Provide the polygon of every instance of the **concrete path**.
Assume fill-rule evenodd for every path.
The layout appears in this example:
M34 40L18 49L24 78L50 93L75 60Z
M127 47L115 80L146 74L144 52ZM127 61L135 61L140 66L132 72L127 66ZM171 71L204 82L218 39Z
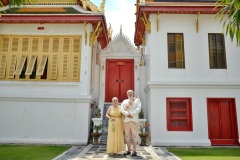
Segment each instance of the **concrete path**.
M106 145L96 145L90 144L87 146L74 146L72 147L68 150L55 158L52 160L104 160L117 159L121 160L132 159L153 160L179 160L181 159L177 157L171 153L169 153L166 149L162 147L142 146L137 146L137 155L138 156L134 157L130 155L124 156L123 153L125 152L121 152L117 155L112 155L106 154Z

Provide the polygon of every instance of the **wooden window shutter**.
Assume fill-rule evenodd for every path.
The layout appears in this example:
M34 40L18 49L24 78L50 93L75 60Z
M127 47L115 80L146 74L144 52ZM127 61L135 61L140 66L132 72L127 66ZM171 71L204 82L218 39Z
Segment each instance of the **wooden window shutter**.
M167 127L168 131L192 131L192 113L191 98L167 98Z
M68 78L68 72L69 68L68 70L69 60L69 55L63 55L62 66L62 77L60 77L64 80L67 80Z
M168 34L168 67L171 68L175 68L176 66L176 54L175 39L175 34Z
M76 38L73 38L73 53L80 53L80 47L81 46L80 42L81 44L80 37Z
M7 54L1 54L0 61L0 78L5 78L6 71L7 61Z
M50 42L50 38L43 38L42 52L47 53L45 52L49 52Z
M4 52L8 52L9 50L9 45L10 47L9 43L10 45L9 41L10 43L10 38L8 37L3 37L2 40L1 51Z
M80 56L78 55L73 55L72 60L72 64L71 62L72 66L72 75L71 79L74 80L79 80L80 70L79 65L80 67Z
M43 75L44 70L48 57L48 55L43 55L40 61L39 67L38 67L36 75Z
M225 53L224 37L223 34L217 34L216 37L216 43L217 49L216 47L217 53L217 60L218 68L226 68Z
M22 47L21 52L23 52L28 53L29 51L29 43L30 45L29 41L30 43L30 38L22 38Z
M65 53L69 53L70 51L70 38L63 38L63 52Z
M16 68L14 67L16 67L17 59L17 55L11 55L10 63L8 75L8 78L14 78L14 73Z
M27 55L21 55L20 61L19 62L16 68L15 74L18 75L20 75L22 71L24 65L27 57Z
M59 48L60 45L59 44L60 42L60 38L53 38L52 51L52 53L58 53L59 51L60 46Z
M29 63L26 70L25 75L31 75L35 64L36 63L37 55L31 55L29 62Z
M184 61L183 46L183 36L180 34L176 34L176 67L179 68L184 68Z
M32 38L32 42L31 51L32 53L36 52L34 53L38 52L39 44L39 38Z
M15 52L19 52L19 38L12 38L12 47L11 45L12 50L10 51Z
M81 48L81 37L74 37L73 40L72 48L73 48L72 56L71 61L71 79L73 80L77 80L75 81L79 80L80 74L80 64Z
M54 54L56 55L52 55L51 58L51 63L52 61L51 66L51 72L50 79L54 80L58 78L57 77L58 73L57 75L58 69L58 55Z
M216 57L216 48L215 50L216 46L216 45L215 41L216 43L215 36L213 35L209 35L209 47L210 61L210 68L215 68L215 62L214 64Z
M209 34L209 54L210 64L210 68L226 68L226 62L225 49L224 38L223 34Z

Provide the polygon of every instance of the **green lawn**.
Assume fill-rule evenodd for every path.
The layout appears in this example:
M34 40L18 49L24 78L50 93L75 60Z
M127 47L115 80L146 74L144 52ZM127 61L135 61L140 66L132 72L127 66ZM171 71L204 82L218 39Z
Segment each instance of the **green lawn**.
M70 148L70 146L47 146L43 145L39 146L35 145L0 145L0 160L50 160L62 153Z
M167 147L168 151L174 154L183 160L240 160L240 148L229 148L225 147L223 148L221 147L217 148L213 147L209 148L173 148Z

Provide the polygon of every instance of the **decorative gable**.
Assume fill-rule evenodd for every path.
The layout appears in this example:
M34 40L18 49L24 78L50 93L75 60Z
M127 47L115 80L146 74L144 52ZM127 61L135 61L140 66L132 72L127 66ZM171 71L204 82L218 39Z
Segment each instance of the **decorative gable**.
M135 46L134 48L134 46L126 35L122 34L121 30L120 33L116 35L113 39L108 45L106 48L101 51L101 54L111 54L124 53L137 54L135 53L139 54L139 52Z

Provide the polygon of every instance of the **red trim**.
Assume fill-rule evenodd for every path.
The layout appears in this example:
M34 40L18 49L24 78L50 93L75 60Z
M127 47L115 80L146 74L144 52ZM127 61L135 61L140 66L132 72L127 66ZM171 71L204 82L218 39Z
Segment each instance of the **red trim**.
M2 14L1 18L0 19L0 23L83 23L84 21L88 21L86 22L91 23L95 21L103 21L103 20L102 16L77 15L39 15L10 15Z
M140 6L140 8L139 8L141 12L158 13L156 12L162 13L183 14L198 14L200 12L202 14L215 14L222 8L218 7L215 9L214 10L215 6L145 6Z
M225 146L229 145L230 146L240 146L239 141L238 143L238 139L210 139L211 143L211 145L216 146L217 144L217 146L221 145Z
M145 12L148 18L149 14L158 14L156 13L163 14L199 14L197 13L204 14L215 14L219 12L221 8L221 7L214 8L217 7L213 4L214 5L208 5L204 6L198 5L181 5L164 5L144 6L138 6L136 18L136 25L135 30L134 43L137 45L142 43L142 42L141 38L140 40L139 31L143 36L145 32L145 26L141 19L143 12Z

